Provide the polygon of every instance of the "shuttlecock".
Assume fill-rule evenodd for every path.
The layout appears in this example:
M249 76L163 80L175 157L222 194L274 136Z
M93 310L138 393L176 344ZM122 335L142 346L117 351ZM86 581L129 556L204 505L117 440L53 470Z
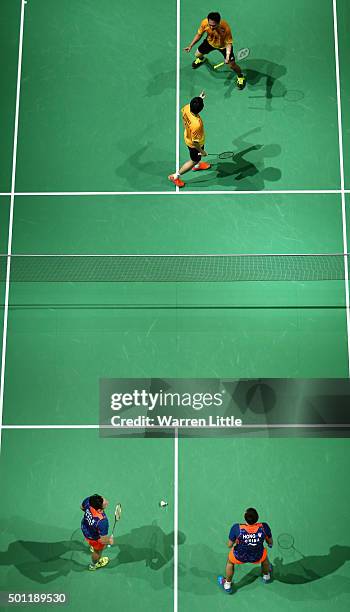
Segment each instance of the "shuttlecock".
M159 503L159 506L162 508L166 507L167 505L168 507L168 502L167 502L163 500L162 499Z

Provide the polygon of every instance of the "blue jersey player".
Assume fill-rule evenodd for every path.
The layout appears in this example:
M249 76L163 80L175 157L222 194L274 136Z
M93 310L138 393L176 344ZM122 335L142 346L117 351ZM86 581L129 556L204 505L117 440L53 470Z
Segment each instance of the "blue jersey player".
M89 570L93 571L103 567L108 564L109 560L108 556L100 556L107 544L113 544L113 536L108 536L109 523L106 515L104 511L107 507L109 502L97 493L84 499L80 507L84 513L81 523L81 529L86 540L89 544L92 555L92 562L89 566Z
M237 523L232 525L229 535L228 546L230 550L227 561L226 570L226 577L222 576L217 577L219 585L223 587L225 593L230 594L233 592L232 587L232 583L235 565L248 563L257 564L261 564L263 581L265 584L269 582L271 578L270 572L271 568L267 554L267 550L264 545L265 540L270 548L273 544L271 529L267 523L258 522L259 518L257 511L253 508L248 508L245 513L244 517L246 522L241 524Z

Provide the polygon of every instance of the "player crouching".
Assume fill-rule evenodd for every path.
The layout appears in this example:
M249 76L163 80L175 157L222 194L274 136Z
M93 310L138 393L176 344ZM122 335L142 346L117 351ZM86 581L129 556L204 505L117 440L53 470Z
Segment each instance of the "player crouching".
M240 67L237 63L233 51L233 40L230 26L227 22L221 19L221 15L216 12L211 12L206 19L203 19L195 36L192 41L185 49L186 52L190 52L192 48L202 37L205 32L208 35L198 48L195 54L195 59L192 64L192 68L197 69L205 62L205 55L215 50L219 51L223 56L226 64L230 65L231 69L237 74L237 86L240 90L244 89L246 82L246 78L243 74Z
M218 583L224 589L225 593L230 594L233 592L232 583L235 565L248 563L257 564L261 564L262 572L262 579L264 584L270 583L271 577L271 571L272 567L268 559L267 550L264 546L265 540L270 548L273 544L271 529L267 523L258 522L259 517L257 511L253 508L248 508L244 516L246 523L242 524L235 523L231 528L229 535L228 547L231 549L229 553L226 568L226 577L222 576L218 576Z

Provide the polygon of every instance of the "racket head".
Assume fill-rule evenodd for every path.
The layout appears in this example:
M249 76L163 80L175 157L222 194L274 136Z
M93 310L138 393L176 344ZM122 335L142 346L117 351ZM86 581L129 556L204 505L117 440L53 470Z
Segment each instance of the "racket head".
M278 536L277 541L279 547L283 550L289 550L293 548L294 548L294 538L291 534L285 533L283 533Z
M115 508L114 517L115 515L115 520L116 522L120 520L122 513L122 507L121 503L117 503Z
M240 60L246 59L249 55L250 53L250 49L246 47L240 49L237 54L237 59Z
M302 100L305 96L304 92L300 90L293 90L289 89L291 90L287 90L283 96L284 99L288 102L298 102Z
M223 160L228 159L233 159L234 155L234 152L232 151L227 151L223 152L218 155L219 159Z

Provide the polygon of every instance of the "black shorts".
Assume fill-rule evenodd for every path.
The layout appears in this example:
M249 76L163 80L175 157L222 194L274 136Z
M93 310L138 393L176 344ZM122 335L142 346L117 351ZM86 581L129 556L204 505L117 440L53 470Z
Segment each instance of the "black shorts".
M225 59L226 57L226 49L218 49L213 47L209 44L207 39L205 39L198 48L198 50L201 54L205 55L215 50L220 52L223 56ZM235 63L235 57L233 51L233 46L231 52L230 57L230 61L234 61Z
M197 163L198 162L201 160L201 156L198 150L195 148L188 147L189 153L190 151L190 156L191 160Z

